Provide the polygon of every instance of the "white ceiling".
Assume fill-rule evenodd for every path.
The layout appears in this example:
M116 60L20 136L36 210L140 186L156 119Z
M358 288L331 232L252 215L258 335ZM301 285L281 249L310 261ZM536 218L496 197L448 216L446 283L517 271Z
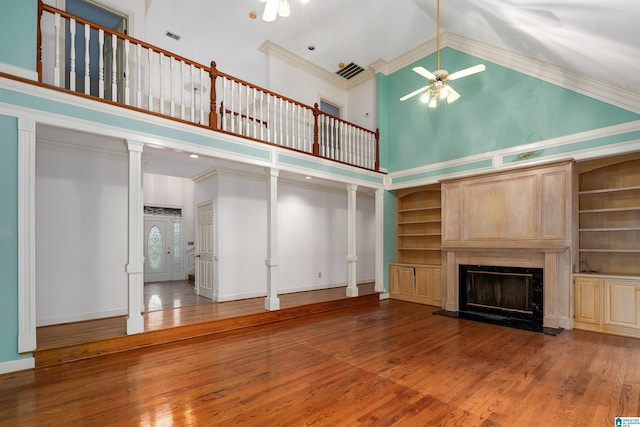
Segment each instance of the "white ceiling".
M388 62L408 51L436 37L436 0L310 0L305 6L297 0L291 0L291 16L268 24L260 19L264 5L260 0L147 0L146 41L205 64L215 59L220 70L260 85L266 85L266 60L259 47L268 40L330 72L338 71L338 64L354 62L365 68L380 58ZM634 0L441 0L441 30L582 73L624 87L640 91L640 1ZM182 36L180 42L170 39L164 35L167 30ZM249 18L250 11L256 11L257 19Z

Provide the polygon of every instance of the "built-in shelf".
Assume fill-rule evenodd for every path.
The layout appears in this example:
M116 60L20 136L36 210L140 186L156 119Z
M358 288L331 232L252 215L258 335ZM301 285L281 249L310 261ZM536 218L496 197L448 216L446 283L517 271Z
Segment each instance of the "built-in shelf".
M579 175L578 207L579 259L581 268L588 266L589 272L605 271L611 274L636 275L640 274L640 172L640 158L619 157L606 160L597 160L582 163Z

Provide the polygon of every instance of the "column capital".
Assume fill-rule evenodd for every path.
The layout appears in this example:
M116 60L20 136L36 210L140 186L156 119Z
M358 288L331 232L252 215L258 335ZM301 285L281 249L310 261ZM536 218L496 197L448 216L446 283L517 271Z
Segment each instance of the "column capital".
M145 144L145 143L137 141L125 139L125 143L127 146L129 152L143 152L143 148Z
M347 184L346 187L347 191L357 191L358 185L356 184Z
M280 172L280 170L275 168L269 168L269 173L270 177L278 177Z

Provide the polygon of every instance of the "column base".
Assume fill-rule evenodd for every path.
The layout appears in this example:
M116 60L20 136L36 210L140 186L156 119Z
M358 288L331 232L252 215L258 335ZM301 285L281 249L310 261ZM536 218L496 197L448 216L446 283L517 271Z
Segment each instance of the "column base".
M356 287L347 287L346 290L346 296L351 297L357 297L358 295L358 288Z
M275 297L276 298L271 298L267 297L266 299L265 297L265 310L272 311L276 311L280 309L280 303L279 298Z
M139 315L137 316L131 316L127 317L126 322L126 331L127 335L132 335L142 333L144 332L144 321L143 316Z

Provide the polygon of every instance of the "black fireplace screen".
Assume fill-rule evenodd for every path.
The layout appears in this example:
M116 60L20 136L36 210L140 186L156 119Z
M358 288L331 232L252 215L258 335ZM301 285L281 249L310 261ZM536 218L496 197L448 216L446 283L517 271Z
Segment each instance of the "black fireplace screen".
M475 319L534 330L541 330L543 317L543 268L533 268L469 265L459 265L459 314L470 315Z

